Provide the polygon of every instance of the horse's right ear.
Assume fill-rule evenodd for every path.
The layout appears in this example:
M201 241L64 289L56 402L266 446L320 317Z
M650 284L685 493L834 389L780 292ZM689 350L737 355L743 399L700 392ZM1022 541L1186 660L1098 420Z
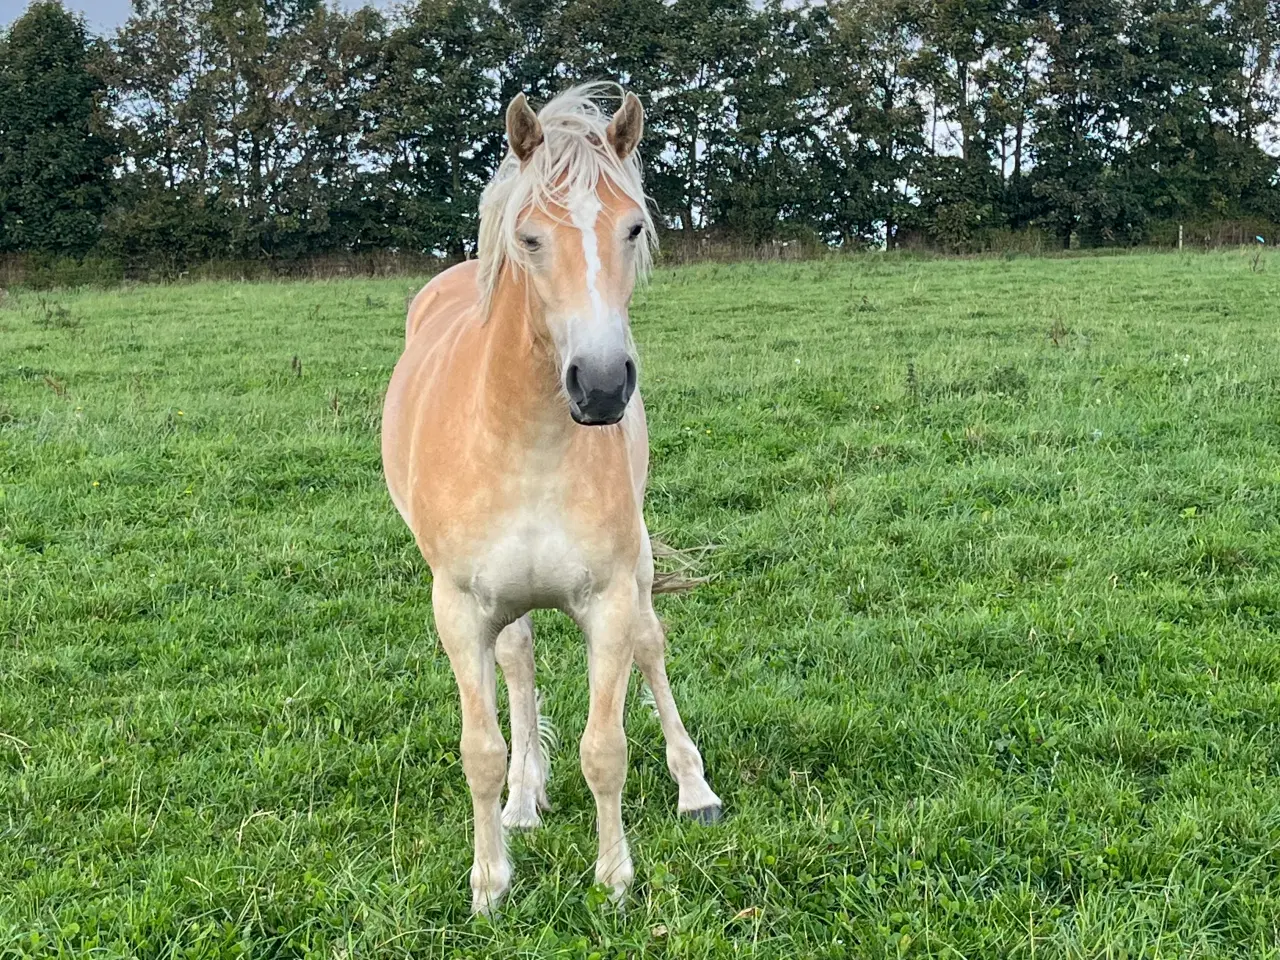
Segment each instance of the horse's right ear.
M529 106L524 93L520 93L511 102L506 113L506 130L509 146L522 163L527 162L544 138L540 123L535 113Z

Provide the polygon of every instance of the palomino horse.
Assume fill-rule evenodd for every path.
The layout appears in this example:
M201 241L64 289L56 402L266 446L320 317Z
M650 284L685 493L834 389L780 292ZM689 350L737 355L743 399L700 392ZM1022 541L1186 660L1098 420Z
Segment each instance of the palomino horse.
M489 911L511 885L503 829L538 827L546 802L546 763L539 748L530 609L559 608L574 618L587 635L590 705L580 748L582 770L597 804L598 854L595 877L621 897L634 875L621 817L621 795L628 764L623 709L633 659L652 690L667 745L668 767L679 788L678 810L705 822L719 818L720 801L704 779L702 757L684 728L666 678L663 630L653 608L654 556L642 512L649 445L627 312L633 287L648 265L653 234L635 151L644 126L641 102L630 93L610 120L595 102L611 87L577 87L551 100L536 116L520 94L506 111L509 152L481 199L479 257L445 271L424 287L409 307L405 350L394 371L384 407L382 453L390 493L432 571L434 620L457 681L461 703L461 758L474 806L474 862L471 874L474 911ZM507 756L496 706L495 655L509 689L512 746L506 808L499 808Z

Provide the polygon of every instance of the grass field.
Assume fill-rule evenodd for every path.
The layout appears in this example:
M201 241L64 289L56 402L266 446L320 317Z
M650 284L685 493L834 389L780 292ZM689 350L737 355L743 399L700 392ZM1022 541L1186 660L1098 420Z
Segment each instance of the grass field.
M638 878L622 913L591 889L594 810L575 755L586 698L583 642L562 615L538 615L539 683L560 736L544 830L511 838L516 885L494 921L469 919L470 808L458 757L454 682L430 627L427 572L382 485L377 440L381 396L401 343L408 279L265 285L220 284L54 293L11 292L0 308L0 956L273 957L1280 957L1280 261L1256 272L1242 253L1043 260L930 261L878 256L796 265L661 270L633 306L654 443L649 526L675 545L719 544L705 564L714 581L691 595L665 599L674 687L729 817L715 828L679 820L657 721L636 694L627 710L632 769L623 800Z

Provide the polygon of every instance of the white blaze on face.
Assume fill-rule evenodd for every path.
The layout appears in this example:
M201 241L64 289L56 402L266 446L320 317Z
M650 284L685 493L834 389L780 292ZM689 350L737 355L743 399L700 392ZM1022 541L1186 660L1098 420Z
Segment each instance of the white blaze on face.
M573 224L581 232L586 272L585 280L594 322L602 321L607 314L603 298L599 289L598 282L601 266L596 225L601 209L601 203L595 191L582 191L570 208L570 213Z

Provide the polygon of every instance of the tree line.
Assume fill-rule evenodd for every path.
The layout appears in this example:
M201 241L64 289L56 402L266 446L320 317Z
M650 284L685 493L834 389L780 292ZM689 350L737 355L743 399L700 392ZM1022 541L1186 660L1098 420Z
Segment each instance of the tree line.
M503 152L502 107L520 90L536 104L581 79L612 79L640 95L647 109L646 181L665 229L691 237L718 237L753 244L795 239L842 245L921 243L949 249L980 249L1013 232L1036 230L1056 245L1132 244L1166 239L1173 224L1280 220L1280 0L486 0L418 0L390 13L369 7L346 12L321 0L135 0L132 16L111 36L96 37L54 0L37 0L0 37L0 252L113 258L122 262L176 266L217 259L290 259L316 254L397 251L463 257L475 248L477 198Z

